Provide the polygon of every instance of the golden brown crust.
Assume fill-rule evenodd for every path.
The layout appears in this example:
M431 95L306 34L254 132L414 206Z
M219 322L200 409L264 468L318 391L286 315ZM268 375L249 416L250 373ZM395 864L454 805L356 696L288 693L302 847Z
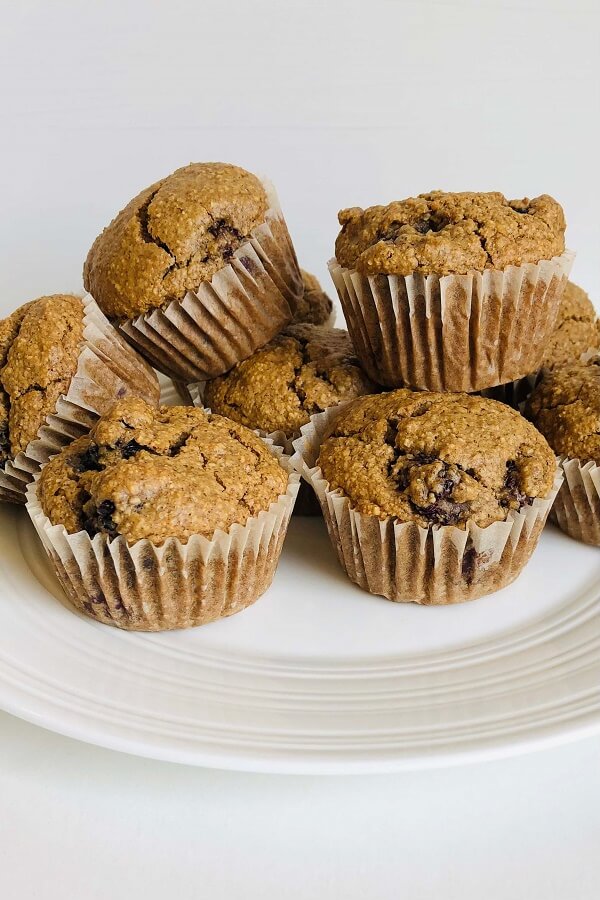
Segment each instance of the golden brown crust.
M557 323L551 339L548 343L544 355L543 366L550 368L559 367L577 359L585 352L591 349L600 349L600 327L594 307L586 292L569 280L562 296Z
M423 527L434 525L455 525L462 528L469 520L483 527L506 518L511 510L518 510L538 497L545 497L551 489L556 468L554 455L540 433L517 412L500 403L472 395L417 392L402 390L355 400L337 419L329 436L321 446L318 463L332 490L340 489L358 511L384 519L394 517L401 522L412 521Z
M353 208L342 210L338 217L342 228L336 241L336 257L340 265L367 274L465 274L471 270L482 271L487 268L503 269L510 265L534 263L560 255L565 249L564 239L565 223L562 207L551 196L543 195L534 199L508 200L499 192L480 193L474 192L450 193L435 191L384 206L375 206L367 209Z
M550 370L545 370L541 380L532 393L527 404L527 414L557 454L580 459L582 463L592 460L600 466L600 356L596 356L586 363L575 362Z
M115 403L111 412L99 420L89 435L75 441L45 466L40 477L38 495L43 510L53 524L63 524L70 534L85 529L92 536L100 532L112 537L123 535L130 543L145 538L159 544L172 536L184 541L196 533L211 538L217 529L227 530L235 523L242 524L266 508L287 490L287 473L259 437L238 424L193 407L152 407L136 397Z
M289 437L295 436L312 415L338 403L377 390L360 366L346 331L307 324L291 325L268 344L237 365L227 374L207 383L204 400L209 408L249 427L267 432L282 431Z
M84 283L108 317L119 319L131 318L185 296L211 277L225 265L233 253L264 220L267 207L267 197L261 181L250 173L236 166L220 163L195 163L182 168L138 194L94 241L84 265Z
M60 294L42 297L21 307L0 323L0 432L0 463L13 458L35 438L46 417L54 412L58 398L67 392L76 369L83 340L83 306L80 297Z
M330 318L333 307L332 301L322 289L318 279L313 275L305 270L301 270L304 288L304 293L298 304L292 324L307 323L317 325L325 325Z

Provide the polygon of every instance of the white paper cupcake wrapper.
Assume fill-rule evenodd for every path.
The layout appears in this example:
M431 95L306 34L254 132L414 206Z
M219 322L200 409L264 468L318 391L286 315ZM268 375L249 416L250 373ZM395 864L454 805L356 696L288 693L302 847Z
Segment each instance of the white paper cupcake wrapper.
M387 387L407 386L418 389L473 392L521 378L540 369L546 341L554 327L562 294L575 256L571 251L551 260L464 275L426 276L415 274L407 276L384 275L366 276L343 267L334 259L329 262L329 269L341 302L350 335L363 366L372 379Z
M83 343L76 372L72 379L67 393L59 398L53 415L47 416L35 439L13 460L6 463L0 471L0 500L24 503L27 485L48 459L73 440L88 432L100 416L114 404L115 400L132 395L139 396L155 406L159 400L159 387L156 375L147 363L129 346L108 321L89 294L82 299L84 310Z
M120 324L120 328L130 342L159 370L177 380L189 383L215 377L227 371L267 342L291 321L303 291L303 285L293 245L273 185L264 181L270 205L263 224L254 229L249 240L235 251L230 262L194 292L188 292L184 298Z
M53 525L44 513L37 498L38 474L27 490L27 510L65 592L76 609L98 621L132 631L160 631L197 626L231 615L254 603L272 582L301 480L280 449L265 441L289 473L287 491L265 510L242 525L235 524L226 532L218 530L211 539L193 534L185 544L173 537L158 547L147 539L129 545L123 536L110 541L106 535L98 534L93 539L85 532L69 535L62 525Z
M315 465L321 444L330 432L341 410L336 409L314 416L309 425L303 427L301 437L294 441L295 453L290 462L312 486L319 500L332 542L342 567L351 580L367 591L397 602L414 602L422 604L449 604L477 598L506 586L516 578L534 550L562 481L562 472L558 467L551 492L546 498L534 500L531 506L509 514L506 521L494 523L484 528L469 522L464 530L453 526L420 527L415 523L399 523L392 518L384 520L355 511L340 491L331 491L319 467Z
M593 462L581 463L578 459L562 458L560 462L564 473L564 480L552 509L551 518L563 531L575 539L596 546L600 546L600 467Z

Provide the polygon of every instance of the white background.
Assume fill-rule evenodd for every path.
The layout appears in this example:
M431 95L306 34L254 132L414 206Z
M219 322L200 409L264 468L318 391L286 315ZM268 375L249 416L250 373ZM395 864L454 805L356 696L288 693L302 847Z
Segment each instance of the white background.
M599 299L599 6L595 0L511 0L314 2L255 1L54 3L38 1L0 4L0 89L2 93L0 311L43 293L80 289L81 263L95 234L131 196L148 183L191 160L224 159L270 176L277 185L301 261L326 281L326 261L332 252L338 208L394 200L429 189L499 189L512 198L549 192L563 202L569 224L567 244L578 252L573 277ZM454 770L411 775L332 779L250 776L196 770L144 761L77 744L0 714L0 895L8 900L27 898L255 898L510 898L587 900L598 895L600 819L600 740L594 739L527 757Z

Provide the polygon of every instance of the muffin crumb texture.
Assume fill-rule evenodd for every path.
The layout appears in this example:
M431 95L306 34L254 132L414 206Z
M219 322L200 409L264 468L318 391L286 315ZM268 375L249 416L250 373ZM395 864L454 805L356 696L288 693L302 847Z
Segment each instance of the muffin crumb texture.
M555 458L548 444L532 425L515 411L500 403L472 395L417 392L401 389L390 393L358 399L342 412L321 447L317 464L333 490L339 489L359 512L385 519L392 516L400 522L416 522L419 526L448 525L464 527L469 521L483 527L506 518L511 511L518 511L538 497L546 497L551 490L556 469Z
M527 407L527 414L557 454L579 459L582 463L593 461L600 466L600 356L596 356L586 363L576 362L545 372L540 382L530 396Z
M300 299L293 319L291 324L304 323L319 325L325 325L331 316L333 305L329 297L323 290L317 278L306 270L301 270L304 291Z
M268 344L237 365L227 374L207 383L204 397L206 405L219 414L224 415L253 429L259 429L267 433L281 430L289 437L298 433L301 427L309 421L310 416L344 400L350 400L377 389L360 367L347 331L308 324L298 324L289 327Z
M545 351L543 365L550 368L558 367L578 359L585 352L591 349L600 349L600 327L594 307L586 292L580 287L569 280L562 295L556 327Z
M129 398L115 404L110 412L99 420L89 435L79 438L45 466L39 479L38 496L43 510L53 524L62 524L70 534L85 530L92 537L100 533L112 538L122 534L131 543L145 538L159 545L171 536L184 541L197 533L210 539L217 529L228 530L234 523L245 524L248 519L267 509L287 488L287 473L260 438L240 425L193 407L152 407L138 398Z
M499 192L470 192L450 193L435 191L382 206L343 209L339 214L339 222L342 227L336 241L336 257L341 266L366 274L464 274L489 268L501 269L552 258L563 253L565 224L563 210L559 203L547 194L533 199L508 200Z
M113 319L131 318L184 297L188 291L193 291L225 266L235 251L264 220L268 205L265 189L257 177L239 167L222 163L195 163L179 169L141 192L124 208L93 243L84 266L84 285L106 314Z
M76 371L83 338L83 305L80 297L60 294L41 297L22 306L0 322L0 465L24 450L36 437L47 416L54 412L58 399L68 391L72 378Z

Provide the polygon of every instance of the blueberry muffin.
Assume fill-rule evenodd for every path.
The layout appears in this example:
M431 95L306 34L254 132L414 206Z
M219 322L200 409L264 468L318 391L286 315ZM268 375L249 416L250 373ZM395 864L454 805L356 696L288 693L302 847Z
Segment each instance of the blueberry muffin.
M543 366L550 368L559 367L571 361L578 360L581 355L591 349L600 349L600 326L595 309L587 293L580 287L570 281L566 285L561 301L557 321L552 335L545 349Z
M204 401L211 410L264 433L281 432L290 440L297 436L311 416L339 403L375 391L376 387L365 374L357 360L347 331L308 324L298 324L289 327L250 358L240 363L225 375L206 383Z
M298 478L279 462L280 449L273 449L243 426L193 407L152 407L136 398L116 403L87 436L80 438L47 463L35 484L29 485L27 509L65 591L77 610L98 621L131 631L158 631L202 625L245 609L269 587L274 576L298 488Z
M211 538L217 529L227 530L234 524L244 525L249 518L268 508L287 488L287 473L260 438L241 426L219 416L211 416L196 407L152 407L140 400L133 398L116 403L112 410L98 422L90 434L77 440L46 464L39 479L38 496L43 510L53 524L62 524L70 535L85 529L91 538L100 533L111 539L121 535L131 544L145 538L159 545L172 536L184 542L196 533Z
M49 416L55 416L60 397L69 396L70 406L67 414L72 413L81 432L86 420L102 411L107 402L114 402L114 391L137 393L158 403L159 390L156 375L118 336L90 301L73 295L58 294L41 297L24 305L0 322L0 466L4 467L26 452ZM24 502L24 490L13 498L5 473L0 488L4 498ZM77 372L77 396L83 409L76 413L76 400L70 389ZM86 314L94 321L92 338L84 335ZM79 372L80 361L85 350L85 363ZM64 432L54 440L66 440ZM37 458L29 460L33 465Z
M177 379L189 382L219 375L267 341L292 320L303 289L295 253L273 190L241 167L223 163L191 163L145 189L132 199L94 241L84 265L84 283L108 317L115 322L154 366Z
M600 446L600 356L594 356L586 362L576 361L543 372L542 378L530 396L526 409L527 415L546 438L553 450L563 458L561 464L566 476L552 512L552 517L566 533L577 539L600 547Z
M304 291L291 324L304 323L319 325L333 324L333 305L331 299L323 290L317 278L306 270L301 270Z
M435 525L451 525L463 528L469 520L481 527L506 519L509 513L531 504L535 498L547 496L552 486L556 467L554 455L543 436L514 410L493 401L467 395L416 393L405 389L365 398L343 411L320 450L318 463L332 490L342 490L357 511L383 519L392 517L401 522L412 521L425 528Z
M539 369L556 320L573 255L564 248L565 217L561 205L547 194L534 199L508 200L499 192L448 193L437 191L382 206L344 209L339 214L341 229L336 241L336 257L329 266L357 354L370 377L386 387L408 386L419 389L476 392L522 378Z
M464 274L489 268L500 269L550 259L564 252L565 219L562 207L551 196L543 195L534 199L508 200L499 192L478 193L474 192L450 193L436 191L383 206L344 209L339 214L340 232L336 241L336 257L340 265L368 274L408 275L417 272L426 275Z
M296 443L297 451L291 462L311 484L319 500L337 557L350 579L369 592L399 602L438 604L454 603L483 596L509 584L520 572L533 553L561 481L554 456L543 436L514 410L497 402L472 395L400 391L359 398L340 410L330 410L314 418Z

